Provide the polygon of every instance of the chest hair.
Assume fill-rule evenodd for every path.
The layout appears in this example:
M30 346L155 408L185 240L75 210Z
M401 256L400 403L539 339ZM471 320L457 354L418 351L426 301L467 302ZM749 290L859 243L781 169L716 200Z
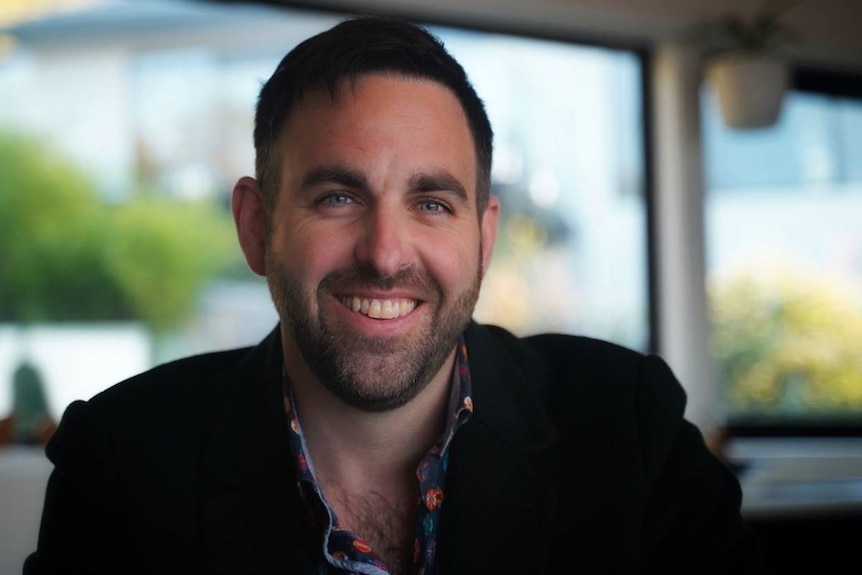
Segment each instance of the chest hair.
M415 536L415 520L417 501L417 495L395 499L374 491L358 494L349 494L334 489L333 498L327 495L344 527L361 537L387 565L389 572L393 575L399 575L409 572L412 565L413 543Z

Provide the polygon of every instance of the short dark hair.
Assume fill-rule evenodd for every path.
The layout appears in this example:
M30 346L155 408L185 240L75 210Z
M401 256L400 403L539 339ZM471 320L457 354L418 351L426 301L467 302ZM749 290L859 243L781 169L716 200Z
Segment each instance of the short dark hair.
M483 104L462 67L447 51L440 40L422 27L399 19L380 16L359 16L344 21L300 43L284 57L260 91L255 118L254 139L256 154L256 171L266 209L271 213L275 205L280 174L276 156L277 144L285 122L306 91L313 88L326 88L334 100L342 79L354 83L362 76L375 73L393 74L434 81L449 88L458 99L465 113L474 141L477 158L477 211L482 214L488 202L493 141L493 132Z

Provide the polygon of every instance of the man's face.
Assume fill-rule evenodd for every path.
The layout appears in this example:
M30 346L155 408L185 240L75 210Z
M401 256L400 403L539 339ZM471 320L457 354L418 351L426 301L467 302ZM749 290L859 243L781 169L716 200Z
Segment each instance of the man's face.
M270 290L284 325L287 364L302 360L331 393L349 405L372 411L391 409L409 402L449 362L456 339L471 317L479 292L482 274L489 260L496 230L497 204L493 199L480 220L476 203L477 162L472 136L458 99L445 87L437 83L398 76L371 75L361 78L354 88L343 83L334 103L326 91L309 91L290 115L281 137L281 180L265 250L265 270Z

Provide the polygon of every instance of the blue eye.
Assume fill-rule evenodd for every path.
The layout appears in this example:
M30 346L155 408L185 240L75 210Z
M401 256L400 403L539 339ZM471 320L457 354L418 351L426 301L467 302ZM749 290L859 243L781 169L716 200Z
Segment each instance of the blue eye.
M332 193L324 196L317 201L318 205L333 206L340 206L354 203L354 199L348 194L339 192L337 193Z
M419 209L423 211L435 213L447 212L451 212L450 207L443 202L433 199L428 199L426 200L422 200L419 204Z

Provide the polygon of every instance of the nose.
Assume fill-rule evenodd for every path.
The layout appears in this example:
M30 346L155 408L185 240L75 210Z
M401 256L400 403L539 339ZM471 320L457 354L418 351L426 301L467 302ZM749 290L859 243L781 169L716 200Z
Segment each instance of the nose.
M404 217L397 209L386 209L379 205L377 208L368 212L362 223L362 236L357 244L356 251L356 257L358 261L371 265L381 277L388 277L411 265L411 242L407 222L403 221Z

